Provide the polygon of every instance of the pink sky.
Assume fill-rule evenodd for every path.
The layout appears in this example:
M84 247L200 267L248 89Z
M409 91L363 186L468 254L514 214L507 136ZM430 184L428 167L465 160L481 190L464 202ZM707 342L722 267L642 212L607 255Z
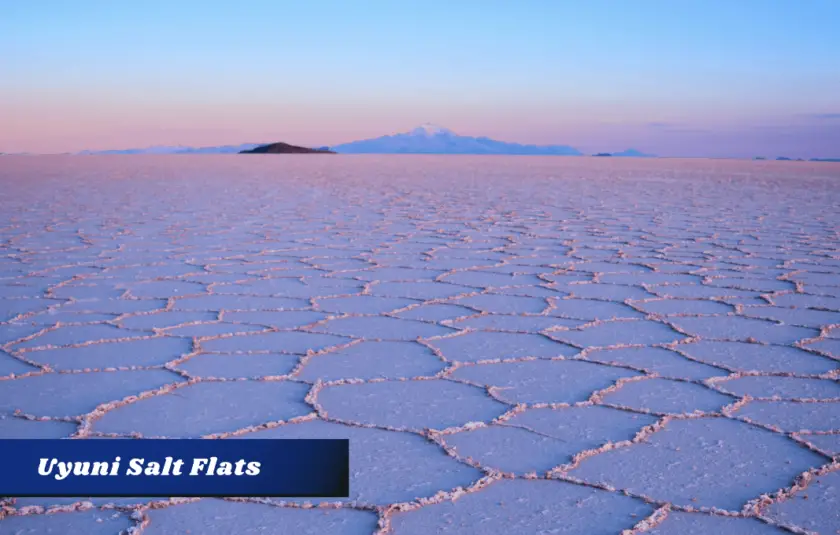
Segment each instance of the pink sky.
M0 104L0 151L46 153L132 148L159 145L205 146L280 141L304 145L329 145L406 131L419 124L433 121L462 135L485 136L505 141L541 144L569 144L587 153L632 148L667 156L729 156L739 157L787 155L797 157L837 156L840 151L840 122L829 113L819 117L802 114L757 120L755 112L723 109L701 121L688 122L677 106L663 103L656 112L651 105L626 109L619 105L548 106L539 102L489 112L487 102L421 102L409 108L396 101L355 107L350 99L318 104L302 100L285 105L267 102L248 104L177 101L159 103L138 96L101 93L66 95L43 93L34 96L21 94Z

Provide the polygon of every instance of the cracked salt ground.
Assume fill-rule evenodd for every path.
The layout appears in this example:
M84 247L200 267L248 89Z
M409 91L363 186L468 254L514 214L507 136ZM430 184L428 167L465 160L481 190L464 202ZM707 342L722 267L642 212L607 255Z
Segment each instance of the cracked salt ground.
M791 346L767 345L751 343L731 342L700 341L693 343L676 346L675 350L684 355L697 361L740 372L789 373L806 375L827 373L837 369L840 365L837 360L826 358Z
M133 335L113 325L101 324L90 324L92 325L60 326L40 334L35 338L12 345L12 349L24 349L33 348L78 345L93 341L112 339L128 338Z
M528 334L493 332L468 332L460 335L430 340L429 344L443 354L446 359L463 362L472 362L495 361L520 357L549 357L570 356L576 353L576 349L568 345L555 342L551 338L537 334Z
M0 378L10 378L19 375L23 375L32 372L40 371L37 367L26 363L13 357L6 352L0 351Z
M617 319L636 318L644 318L644 313L640 312L625 304L605 301L586 299L573 299L553 299L551 308L548 314L563 317L591 321Z
M735 416L761 424L782 429L789 432L796 432L819 431L826 432L840 430L840 402L814 403L799 403L791 401L753 401L735 412Z
M706 418L669 421L663 430L653 434L644 441L586 458L568 474L584 482L605 484L660 502L668 502L685 507L712 507L732 511L740 511L752 499L788 486L795 477L811 468L825 464L829 459L803 449L792 440L753 426L723 418Z
M534 404L551 403L571 403L587 401L596 392L611 387L620 379L640 375L635 371L576 360L531 360L522 362L511 362L487 364L457 368L451 378L490 388L495 397L511 404L526 403Z
M243 379L276 378L290 375L298 365L299 360L297 356L285 354L240 354L202 353L190 357L172 365L172 367L192 378L213 379Z
M319 332L332 333L358 338L369 339L411 340L419 338L429 338L457 332L448 327L422 321L382 316L378 317L366 316L358 317L345 317L334 319L329 319L312 329Z
M389 504L410 502L418 498L431 498L441 491L450 491L460 487L467 487L481 479L484 474L478 469L456 461L433 443L418 434L346 425L339 423L311 420L242 435L246 439L284 438L334 438L349 439L352 459L350 488L351 492L350 499L359 503L385 506Z
M585 358L589 361L619 366L623 366L668 378L681 378L695 380L701 380L717 376L726 376L729 372L724 369L689 360L678 353L674 351L660 347L628 347L613 349L597 349L587 352Z
M342 384L324 387L319 393L318 399L327 415L332 418L384 427L416 429L430 428L440 430L460 426L477 421L490 421L506 412L507 406L490 398L479 388L445 380L429 380L425 381L404 381L355 384Z
M70 436L76 431L77 425L72 422L56 421L33 421L12 416L0 414L0 437L5 438L62 438Z
M648 300L643 302L635 303L634 306L639 309L650 314L669 315L714 314L726 314L731 312L735 312L735 307L731 305L715 301L708 301L681 299L658 299L656 300Z
M270 422L282 421L308 414L311 409L302 401L307 391L306 385L282 381L264 381L238 382L204 382L188 385L157 396L147 397L134 403L114 408L94 422L93 431L107 434L130 435L137 433L145 437L162 437L173 436L189 438L215 434ZM215 399L227 400L223 407L212 407ZM151 420L147 418L148 414L158 414L157 418Z
M99 510L94 509L84 511L37 515L12 516L2 519L3 532L15 535L33 534L56 535L115 535L132 528L134 524L130 518L121 512L112 510Z
M705 514L692 514L679 511L669 511L666 518L649 531L644 531L649 535L707 535L713 533L730 533L738 535L783 535L791 532L775 526L769 525L757 519Z
M798 438L809 443L814 447L824 452L829 455L840 457L840 433L836 434L801 434L797 435Z
M457 502L446 502L427 506L417 510L395 514L391 523L394 533L400 535L418 535L431 533L448 534L521 533L547 533L567 535L613 535L631 527L653 511L651 506L622 495L557 481L528 481L519 479L494 482L480 492L472 493L460 498Z
M805 347L812 349L829 356L840 359L840 340L836 339L824 339L809 344Z
M85 415L91 413L101 405L181 383L183 379L177 375L165 370L143 370L139 371L127 371L65 374L53 373L25 376L18 379L0 381L0 412L13 413L18 410L24 414L39 417L69 417Z
M714 317L693 317L675 318L670 321L679 329L688 334L707 339L748 340L756 340L766 343L789 344L799 340L818 336L820 331L813 329L776 324L771 321L745 317L725 316L716 316Z
M484 465L491 466L506 472L514 472L519 474L546 472L559 465L571 462L574 455L580 452L600 447L610 442L629 440L645 426L656 423L656 417L595 406L555 409L535 409L524 411L505 421L493 425L442 437L444 442L455 448L459 456L470 457Z
M287 353L305 354L309 351L320 351L335 346L340 346L350 342L350 338L335 335L295 331L274 332L256 334L252 333L243 335L219 338L204 341L200 344L203 350L214 352L234 352L239 353L280 351Z
M820 399L826 400L833 399L840 401L840 384L834 380L830 380L788 377L772 377L750 376L715 383L720 390L739 396L749 395L753 398L779 398Z
M192 344L189 340L165 337L157 338L131 339L120 341L109 340L87 345L79 345L57 349L38 349L19 353L21 357L33 363L49 367L54 370L79 370L79 371L163 365L191 351Z
M538 314L547 308L548 303L543 299L533 297L515 296L507 296L488 294L482 294L453 300L454 303L460 304L477 310L481 312L500 314L523 314L527 313Z
M185 324L203 322L212 322L218 319L218 314L211 312L157 312L148 314L128 316L122 316L115 318L118 325L125 329L132 329L149 331L151 333L156 329L163 329L169 327L176 327Z
M144 535L171 535L187 533L197 533L209 535L286 533L290 534L317 535L325 533L373 533L378 525L375 513L349 509L298 509L277 507L265 504L204 499L152 510L146 512Z
M837 533L840 462L840 306L837 167L832 164L655 160L448 158L253 159L211 156L199 159L65 158L4 158L0 176L5 195L0 201L0 437L61 437L350 438L352 453L351 497L346 500L0 499L0 533L330 533L378 535L424 533L717 534ZM459 180L466 166L482 183Z
M668 379L653 378L636 381L628 381L620 388L602 396L602 403L613 406L622 407L664 415L669 414L711 413L718 412L725 406L737 401L737 398L722 394L693 383Z
M381 378L392 379L422 376L433 376L442 371L446 365L428 348L416 342L370 341L364 341L360 343L308 358L299 375L300 379L312 381L335 381L348 378L369 379Z
M395 315L400 318L434 322L447 320L451 321L460 318L472 316L476 314L475 310L462 306L442 303L440 304L426 304L413 307L397 313Z
M448 324L457 328L494 331L506 331L522 333L538 333L558 329L577 327L586 323L580 320L572 320L543 316L520 316L496 314L477 316L455 320Z
M840 525L840 472L833 472L813 477L806 489L802 489L783 501L770 504L763 511L769 518L783 525L801 527L812 532L821 533L829 533L833 530L837 530Z
M553 334L552 337L582 348L589 347L631 345L643 345L664 344L681 340L686 337L666 325L645 320L637 321L615 322L605 322L600 324Z

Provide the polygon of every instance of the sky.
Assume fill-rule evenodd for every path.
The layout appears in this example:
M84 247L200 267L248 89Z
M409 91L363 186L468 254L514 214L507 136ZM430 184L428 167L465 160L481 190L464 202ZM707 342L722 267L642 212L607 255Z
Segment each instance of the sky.
M587 153L634 148L664 156L766 157L840 157L840 0L363 0L275 1L179 0L41 0L4 2L0 16L0 152L68 152L180 144L194 146L280 141L318 147L405 131L428 121L463 134L526 143L571 145Z

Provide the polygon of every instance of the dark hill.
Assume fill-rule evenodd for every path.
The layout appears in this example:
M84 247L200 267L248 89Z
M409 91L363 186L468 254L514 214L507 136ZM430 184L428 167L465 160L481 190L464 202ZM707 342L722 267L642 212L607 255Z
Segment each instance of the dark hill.
M262 145L249 150L240 151L239 154L307 154L311 153L330 154L335 154L335 152L322 149L314 149L291 145L286 143L279 142L271 144Z

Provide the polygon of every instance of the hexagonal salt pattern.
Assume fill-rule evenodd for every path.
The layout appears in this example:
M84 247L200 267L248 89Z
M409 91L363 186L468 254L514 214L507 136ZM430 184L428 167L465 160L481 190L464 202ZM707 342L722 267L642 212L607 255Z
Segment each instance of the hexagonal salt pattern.
M643 532L652 535L706 535L712 533L740 535L785 535L789 531L753 518L741 518L728 516L708 514L692 514L680 511L669 511L666 518L649 531Z
M172 387L183 382L183 378L167 370L153 369L147 370L62 374L54 373L26 376L19 379L0 381L0 412L9 414L17 412L38 417L69 417L91 413L102 405L118 401L144 393Z
M503 480L492 484L478 492L468 494L455 501L446 501L408 512L396 514L391 522L394 535L423 535L431 533L450 535L498 533L554 533L566 535L611 535L633 527L636 522L652 512L652 507L638 500L600 490L557 481Z
M456 461L433 443L418 434L346 425L341 423L313 420L300 423L280 426L272 429L245 434L240 438L247 439L281 438L286 439L304 438L349 439L352 459L350 488L351 492L350 499L368 504L385 505L412 501L421 498L430 498L441 490L453 490L459 487L467 487L479 480L484 474L478 469Z
M656 423L656 417L596 406L584 406L553 409L532 409L517 414L508 420L491 425L444 436L443 441L454 448L459 456L469 457L483 466L506 472L514 472L521 475L534 472L545 472L557 466L571 462L575 454L625 440L630 440L646 426Z
M279 533L408 535L417 533L700 534L834 533L837 529L837 463L840 459L840 320L839 169L832 164L679 160L541 158L285 158L79 159L4 156L0 174L0 229L0 438L202 437L212 439L349 437L353 462L349 500L260 500L38 499L0 500L0 533Z
M194 502L149 510L149 522L143 533L165 535L180 533L199 533L209 535L224 535L234 533L260 533L282 535L319 535L325 533L347 534L370 533L376 528L377 519L375 513L348 509L307 509L283 508L261 503L236 502L213 499L205 499Z
M406 427L416 429L430 428L440 430L479 421L489 421L506 412L508 406L490 398L479 388L445 380L426 380L422 381L400 381L352 384L342 384L326 387L319 392L318 400L330 418L394 428Z
M32 439L43 438L63 438L68 437L76 431L77 425L71 422L59 421L52 420L44 421L30 420L7 415L0 414L0 438L7 439L28 438Z
M718 412L725 406L735 402L737 398L723 394L692 382L658 378L627 382L620 388L614 391L606 393L602 398L606 404L659 414L677 414Z
M669 421L662 430L637 443L605 452L584 460L568 474L585 482L605 484L659 501L684 506L703 506L739 512L750 500L764 493L771 493L788 486L802 472L825 463L827 459L800 446L790 439L750 425L725 418L703 418Z
M614 386L619 379L640 376L635 371L576 360L527 360L529 361L496 363L457 368L452 374L453 378L465 381L470 384L481 385L492 389L497 397L509 403L568 403L583 402L590 398L594 392Z
M99 432L128 435L137 434L147 437L173 437L190 438L222 433L275 421L285 420L307 414L312 409L302 401L308 390L307 385L285 381L224 381L220 382L201 382L142 399L111 410L94 423L94 430ZM225 400L225 405L216 407L213 412L205 409L219 398ZM147 414L158 414L156 419L149 421Z
M18 534L52 534L73 535L112 535L127 531L133 524L132 520L124 513L112 510L89 510L77 512L64 512L49 514L33 514L8 517L2 520L3 533Z
M811 532L831 534L840 531L840 469L813 477L806 488L794 493L785 500L770 504L764 509L764 514L771 519L783 525L801 527Z

